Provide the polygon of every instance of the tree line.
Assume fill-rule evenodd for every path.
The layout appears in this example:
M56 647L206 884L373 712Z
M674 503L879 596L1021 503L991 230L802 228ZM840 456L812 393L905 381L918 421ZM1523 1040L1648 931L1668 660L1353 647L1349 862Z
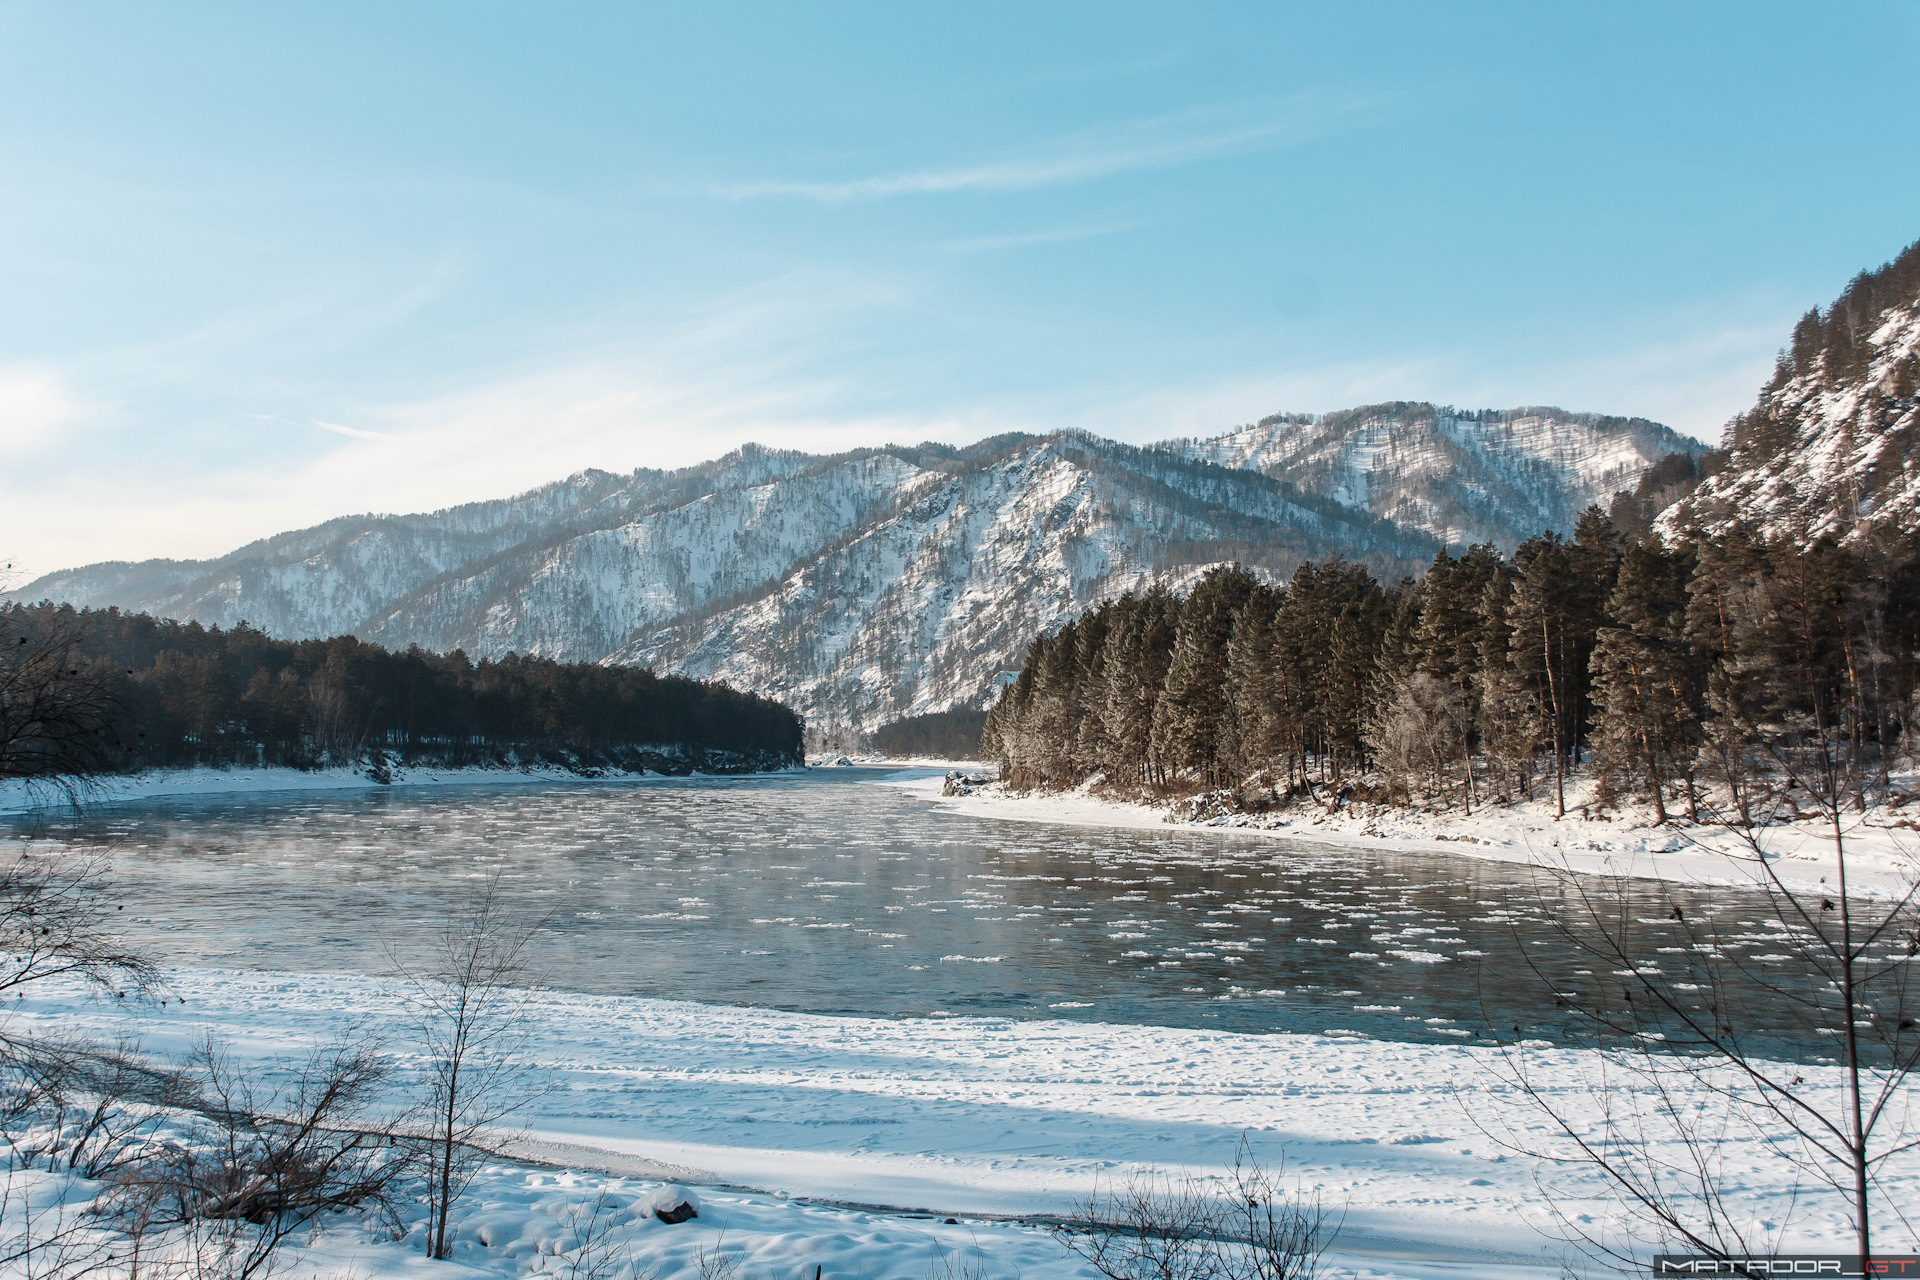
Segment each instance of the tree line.
M463 652L392 651L345 636L297 642L274 639L243 624L227 630L136 614L44 604L0 608L0 776L32 778L194 765L282 765L305 768L367 760L449 766L546 762L661 771L765 767L799 761L801 719L781 703L719 684L656 674L652 670L555 661L518 655L475 662Z
M988 713L978 709L954 708L944 711L901 718L883 725L873 733L870 744L873 749L891 756L922 757L950 760L970 759L978 746Z
M1813 758L1859 807L1888 785L1888 770L1914 726L1920 653L1920 537L1887 535L1843 547L1827 540L1804 546L1742 532L1669 546L1643 527L1632 537L1596 506L1582 516L1571 539L1545 532L1505 555L1490 545L1437 554L1424 577L1383 586L1364 567L1339 560L1301 565L1286 585L1268 584L1240 567L1211 569L1184 597L1160 587L1106 602L1030 644L1020 675L1003 690L984 727L980 750L1017 784L1064 786L1101 774L1111 784L1157 788L1244 788L1247 799L1295 796L1479 804L1550 795L1564 813L1568 775L1581 768L1599 779L1601 800L1641 796L1664 822L1675 804L1696 815L1703 785L1719 784L1734 804L1759 803L1758 778L1802 775Z

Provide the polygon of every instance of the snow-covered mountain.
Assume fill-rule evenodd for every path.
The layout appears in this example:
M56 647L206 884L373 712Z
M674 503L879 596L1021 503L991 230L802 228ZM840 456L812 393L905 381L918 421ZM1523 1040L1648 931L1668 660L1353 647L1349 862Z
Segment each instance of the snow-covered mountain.
M1181 586L1211 565L1235 560L1276 575L1334 554L1365 561L1384 577L1416 572L1444 542L1513 541L1546 527L1566 529L1586 502L1627 487L1663 452L1701 447L1654 424L1541 410L1473 415L1397 404L1316 419L1273 419L1213 440L1137 448L1079 433L1001 437L964 448L928 445L816 456L750 447L682 471L590 472L515 497L419 515L350 517L254 543L217 560L101 564L46 576L14 596L125 608L296 638L351 633L383 645L629 663L726 681L786 700L805 714L816 737L846 737L902 715L984 703L1034 635L1102 598L1161 579Z
M1725 464L1704 479L1696 491L1661 514L1656 526L1671 536L1695 529L1718 534L1741 522L1767 535L1809 542L1824 535L1854 541L1880 526L1907 533L1920 528L1920 242L1878 270L1857 276L1828 311L1811 310L1798 324L1756 406L1729 424Z
M1666 454L1703 455L1706 445L1647 420L1569 413L1552 407L1467 411L1398 401L1311 418L1283 414L1204 442L1173 442L1189 455L1227 466L1253 468L1452 544L1492 543L1508 548L1545 529L1568 531L1589 504L1605 507L1616 492L1631 489L1642 473Z

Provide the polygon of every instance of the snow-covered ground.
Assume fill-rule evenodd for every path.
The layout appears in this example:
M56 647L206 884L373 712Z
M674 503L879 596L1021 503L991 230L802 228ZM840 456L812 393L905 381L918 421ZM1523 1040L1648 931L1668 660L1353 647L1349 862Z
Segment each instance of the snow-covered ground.
M1384 1043L1344 1036L1264 1036L1047 1021L836 1018L645 999L539 993L530 1052L554 1083L524 1114L518 1158L490 1167L460 1210L458 1259L497 1277L551 1270L568 1209L609 1188L624 1210L662 1179L696 1184L708 1211L693 1224L637 1223L635 1249L671 1275L722 1240L747 1260L746 1276L795 1274L818 1263L831 1275L928 1277L934 1250L982 1250L989 1275L1086 1276L1031 1219L1064 1213L1086 1192L1146 1167L1219 1174L1240 1135L1345 1217L1332 1260L1343 1274L1418 1277L1557 1274L1563 1249L1542 1232L1550 1223L1536 1180L1542 1166L1486 1136L1509 1127L1527 1144L1553 1145L1543 1121L1499 1081L1484 1047ZM49 1029L114 1036L138 1030L149 1050L173 1053L209 1030L261 1068L347 1026L383 1036L390 1052L408 1052L405 1008L392 985L372 977L179 969L163 1008L104 1001L45 982L11 1016ZM338 1226L321 1239L315 1269L378 1276L419 1270L418 1254L358 1227ZM1778 1220L1790 1215L1788 1178L1763 1143L1735 1139L1723 1154L1741 1173L1732 1191L1735 1207ZM1562 1105L1591 1116L1584 1083L1595 1062L1588 1050L1524 1049L1534 1080ZM1802 1199L1795 1243L1809 1251L1838 1238L1823 1205ZM1887 1194L1914 1202L1920 1177L1894 1169ZM1560 1184L1576 1202L1601 1190L1589 1174ZM1572 1205L1605 1218L1600 1202Z
M1557 1170L1528 1155L1556 1146L1553 1132L1500 1077L1487 1047L1383 1042L1351 1034L1251 1035L1139 1026L982 1018L858 1019L640 998L539 992L530 1055L554 1084L520 1118L526 1129L484 1173L459 1209L457 1258L469 1275L504 1278L567 1272L580 1207L609 1192L638 1259L662 1277L700 1274L699 1254L720 1250L745 1264L739 1280L808 1274L954 1280L938 1259L980 1258L980 1277L1089 1277L1044 1225L1097 1187L1155 1167L1218 1177L1242 1134L1343 1218L1330 1269L1365 1278L1557 1277L1565 1255L1539 1187L1543 1176L1559 1189L1562 1207L1610 1221L1602 1183L1586 1170ZM5 1016L67 1034L140 1035L149 1051L172 1055L209 1031L268 1079L272 1065L349 1026L381 1036L392 1053L409 1053L408 1016L394 987L377 977L177 968L162 1007L100 1000L43 982ZM1701 879L1737 879L1744 869L1703 848L1650 848L1671 835L1623 824L1499 809L1468 823L1375 815L1372 830L1300 820L1271 834L1352 844L1362 837L1403 847ZM1845 1247L1831 1204L1801 1192L1765 1142L1737 1136L1723 1148L1735 1210L1791 1225L1796 1252ZM304 1243L299 1273L348 1280L451 1273L421 1259L419 1208L407 1207L403 1239L345 1217ZM887 780L939 804L984 817L1163 829L1160 812L1080 794L941 797L938 771L904 769ZM1519 1049L1532 1080L1569 1113L1593 1118L1596 1054L1537 1043ZM695 1187L705 1211L695 1222L669 1226L638 1211L640 1199L668 1179ZM1889 1169L1888 1197L1920 1203L1920 1169ZM501 775L429 774L408 783L500 782ZM1889 842L1877 884L1895 883L1904 851ZM237 771L223 780L268 790L277 779ZM1818 864L1782 860L1817 883ZM1570 849L1575 838L1614 847Z
M1186 830L1231 829L1234 833L1419 852L1441 852L1484 859L1699 884L1753 887L1763 876L1750 850L1726 830L1677 818L1656 827L1651 812L1625 808L1603 811L1590 803L1590 783L1569 786L1567 816L1556 819L1551 800L1476 809L1471 818L1458 809L1437 813L1398 807L1351 805L1332 815L1315 805L1299 805L1273 814L1224 816L1210 821L1177 823ZM1016 821L1167 830L1167 808L1098 795L1087 786L1060 792L1014 791L993 783L961 796L942 796L943 779L904 771L885 781L959 813ZM1909 813L1878 808L1842 827L1848 850L1848 893L1873 896L1904 893L1920 873L1920 806ZM1795 889L1831 888L1835 875L1831 830L1817 819L1767 828L1760 841L1781 881Z

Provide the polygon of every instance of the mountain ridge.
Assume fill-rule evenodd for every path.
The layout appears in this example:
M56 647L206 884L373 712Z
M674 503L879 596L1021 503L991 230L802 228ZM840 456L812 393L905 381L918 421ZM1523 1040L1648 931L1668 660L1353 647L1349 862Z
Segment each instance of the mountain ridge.
M1001 435L969 445L890 445L821 456L749 444L691 468L588 471L505 498L399 516L350 516L264 538L210 561L105 562L45 576L12 594L232 625L241 621L288 639L345 633L387 646L639 665L736 684L791 701L821 733L857 734L900 716L984 704L1031 636L1106 598L1159 581L1182 586L1212 565L1235 560L1274 578L1304 561L1345 555L1387 578L1419 573L1440 547L1462 540L1515 541L1544 527L1566 526L1616 478L1624 488L1667 453L1706 448L1655 423L1543 409L1465 412L1413 401L1312 417L1280 415L1209 439L1133 446L1082 431Z

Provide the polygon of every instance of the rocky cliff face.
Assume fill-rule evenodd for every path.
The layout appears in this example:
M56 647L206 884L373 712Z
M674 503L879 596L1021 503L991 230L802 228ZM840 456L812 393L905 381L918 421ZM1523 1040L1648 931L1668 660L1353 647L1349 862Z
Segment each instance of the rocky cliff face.
M1725 467L1705 479L1694 493L1662 514L1656 526L1670 536L1695 530L1718 534L1742 523L1767 536L1810 542L1824 536L1855 542L1881 529L1904 533L1920 529L1920 243L1877 271L1859 275L1825 314L1816 309L1802 318L1756 406L1729 424Z
M213 561L102 564L47 576L14 594L258 628L290 638L349 633L389 646L633 663L736 684L789 701L819 735L844 737L900 716L985 702L1032 636L1104 597L1160 580L1182 586L1210 565L1235 560L1276 576L1335 554L1367 562L1384 577L1416 572L1444 542L1515 541L1547 527L1567 529L1586 503L1627 487L1662 452L1700 447L1654 424L1538 410L1467 416L1422 405L1389 405L1316 420L1276 419L1211 440L1137 448L1078 433L1002 437L962 449L928 445L822 457L747 447L714 462L676 472L588 473L514 497L422 515L348 518L264 540Z

